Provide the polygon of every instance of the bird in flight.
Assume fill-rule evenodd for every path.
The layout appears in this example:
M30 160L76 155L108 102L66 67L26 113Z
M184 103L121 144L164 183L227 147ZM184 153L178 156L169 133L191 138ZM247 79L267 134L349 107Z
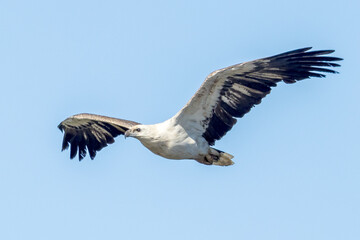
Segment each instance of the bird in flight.
M334 62L343 59L327 55L335 51L331 50L310 51L311 47L286 52L273 56L243 63L220 69L209 74L201 86L195 94L188 102L176 115L165 121L157 124L147 125L132 121L86 113L74 115L61 122L58 127L64 134L62 150L67 149L70 145L70 159L74 158L78 151L79 161L83 159L88 151L91 159L95 158L97 151L114 142L114 138L119 135L136 138L147 148L154 153L168 159L193 159L203 164L210 165L228 166L233 164L232 155L211 147L229 131L237 122L236 118L241 118L256 105L280 82L291 83L312 77L325 78L324 73L338 73L327 67L339 67L340 65Z

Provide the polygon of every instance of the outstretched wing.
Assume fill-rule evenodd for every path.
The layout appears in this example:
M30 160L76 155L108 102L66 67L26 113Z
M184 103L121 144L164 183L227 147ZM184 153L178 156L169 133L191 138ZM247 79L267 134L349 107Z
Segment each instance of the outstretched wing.
M200 134L212 145L229 131L236 122L236 118L243 117L254 105L259 104L264 97L270 93L271 87L275 87L278 82L293 83L297 81L312 77L325 77L325 75L318 72L331 73L338 73L325 67L339 67L340 65L332 61L338 61L343 59L324 55L330 54L335 50L308 51L312 48L302 48L266 58L256 60L235 65L215 71L208 76L200 88L188 103L173 118L186 129L191 130Z
M136 122L92 114L78 114L68 118L59 124L58 127L61 131L64 131L64 136L62 146L62 151L68 148L71 143L70 152L70 158L73 159L79 151L79 162L86 156L86 148L87 148L91 159L94 159L97 151L99 151L108 144L113 143L116 136L123 134L131 127L140 124Z

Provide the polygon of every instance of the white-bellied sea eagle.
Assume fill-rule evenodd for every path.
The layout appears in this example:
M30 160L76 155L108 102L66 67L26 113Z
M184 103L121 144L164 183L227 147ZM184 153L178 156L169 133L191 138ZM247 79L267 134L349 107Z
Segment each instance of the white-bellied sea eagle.
M236 118L241 118L255 105L260 103L263 98L281 81L291 83L311 77L325 77L324 73L338 73L325 67L339 67L340 65L333 62L343 59L331 56L324 56L334 52L334 50L309 51L310 47L287 52L274 56L238 64L215 71L209 74L199 89L186 105L174 116L164 122L152 125L145 125L132 121L90 114L79 114L69 117L58 125L59 129L64 132L62 150L68 149L70 143L70 159L74 158L78 151L79 161L86 157L86 147L92 160L95 156L97 151L114 142L114 138L119 135L136 138L146 147L154 153L168 159L193 159L204 164L226 166L233 164L232 155L211 147L215 142L223 137L233 126L237 122Z

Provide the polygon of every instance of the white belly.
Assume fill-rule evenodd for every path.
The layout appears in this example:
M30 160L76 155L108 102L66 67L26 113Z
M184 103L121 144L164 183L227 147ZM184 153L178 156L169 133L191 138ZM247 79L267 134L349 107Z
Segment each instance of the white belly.
M209 149L209 145L208 144L203 137L199 137L189 136L181 126L173 126L163 131L160 131L158 136L154 137L154 139L139 139L144 146L154 153L168 159L196 159L207 154Z
M159 141L149 143L144 141L141 141L144 146L154 153L168 159L193 159L198 157L199 153L199 149L196 143L196 142L191 139L186 139L185 141L173 143L169 144L169 142Z

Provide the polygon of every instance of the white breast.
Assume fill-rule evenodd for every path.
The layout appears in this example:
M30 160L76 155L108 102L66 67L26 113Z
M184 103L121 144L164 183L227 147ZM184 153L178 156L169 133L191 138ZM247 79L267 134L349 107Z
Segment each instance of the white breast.
M207 154L209 147L208 143L201 137L193 136L196 134L192 134L185 131L183 127L177 124L171 119L165 121L165 122L153 125L149 125L152 129L152 137L144 139L139 139L144 146L154 153L168 159L197 159L201 155Z

